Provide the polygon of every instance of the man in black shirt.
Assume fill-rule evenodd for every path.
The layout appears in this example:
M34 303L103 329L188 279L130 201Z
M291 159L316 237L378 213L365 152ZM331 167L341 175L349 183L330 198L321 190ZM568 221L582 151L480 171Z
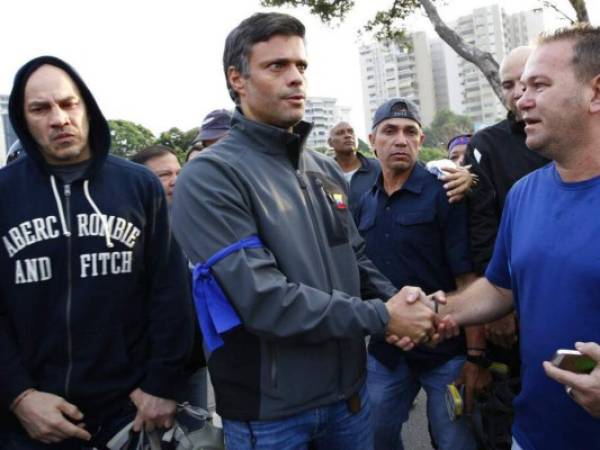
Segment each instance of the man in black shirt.
M548 160L527 148L525 141L524 124L516 107L516 101L522 96L523 88L520 79L524 66L531 51L530 47L518 47L510 52L503 61L500 68L500 75L505 102L509 110L506 119L496 124L481 130L473 136L467 148L466 163L472 165L472 171L479 176L480 182L468 198L469 204L469 222L472 258L477 274L482 275L491 257L506 196L514 183L524 176L546 164ZM492 342L506 348L510 348L516 340L514 314L486 326L486 334Z

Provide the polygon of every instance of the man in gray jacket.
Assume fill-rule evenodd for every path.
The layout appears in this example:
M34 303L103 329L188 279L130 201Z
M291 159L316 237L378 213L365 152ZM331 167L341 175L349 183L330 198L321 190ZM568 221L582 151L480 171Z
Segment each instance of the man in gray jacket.
M347 208L347 194L343 175L331 158L302 148L311 126L301 120L304 112L306 59L304 45L304 26L296 18L280 13L260 13L245 19L227 38L223 59L228 89L237 106L229 134L186 166L179 177L173 207L173 230L191 262L195 265L195 298L205 341L210 352L208 366L216 392L217 412L222 416L228 449L271 449L304 448L362 450L373 448L365 386L365 335L390 333L417 341L428 340L434 333L434 314L420 302L408 305L407 298L422 295L418 289L404 288L399 294L364 255L364 244L357 232ZM217 283L224 296L215 295Z

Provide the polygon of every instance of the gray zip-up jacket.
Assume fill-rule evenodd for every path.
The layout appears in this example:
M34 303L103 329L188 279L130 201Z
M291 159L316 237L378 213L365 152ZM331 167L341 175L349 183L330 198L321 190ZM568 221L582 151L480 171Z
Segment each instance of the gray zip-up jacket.
M364 246L347 207L346 183L336 163L329 157L302 148L311 126L303 121L290 133L278 128L251 121L236 110L229 135L202 153L185 167L178 179L172 213L174 233L192 263L204 262L219 250L251 235L259 235L265 248L240 250L217 263L212 271L244 324L223 335L225 344L211 355L208 364L215 390L218 414L230 420L257 420L281 418L350 397L360 389L365 379L365 335L384 333L389 316L383 302L397 291L364 255Z

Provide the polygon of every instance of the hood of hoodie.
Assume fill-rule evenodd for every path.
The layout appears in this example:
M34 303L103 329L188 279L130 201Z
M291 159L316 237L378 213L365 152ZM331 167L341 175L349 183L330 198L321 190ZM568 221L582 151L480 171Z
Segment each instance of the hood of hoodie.
M32 74L40 67L44 65L52 65L65 71L77 86L85 104L89 122L89 134L88 138L93 161L84 174L85 179L91 177L104 162L109 152L110 146L110 132L108 124L90 91L76 71L68 64L60 59L52 56L41 56L30 61L20 68L15 77L12 90L9 99L9 115L11 123L28 156L34 160L42 171L48 173L48 165L43 156L36 141L31 134L26 123L24 107L24 96L26 83Z

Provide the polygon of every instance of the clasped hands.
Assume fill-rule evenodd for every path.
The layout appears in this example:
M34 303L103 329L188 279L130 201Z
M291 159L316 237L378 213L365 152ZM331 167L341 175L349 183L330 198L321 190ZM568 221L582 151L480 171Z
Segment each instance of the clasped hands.
M405 286L385 303L390 317L386 331L386 341L390 344L395 345L406 351L411 350L416 344L425 343L435 345L443 340L459 335L459 325L448 315L442 316L434 311L436 303L445 305L446 301L445 295L441 290L427 297L419 287Z

